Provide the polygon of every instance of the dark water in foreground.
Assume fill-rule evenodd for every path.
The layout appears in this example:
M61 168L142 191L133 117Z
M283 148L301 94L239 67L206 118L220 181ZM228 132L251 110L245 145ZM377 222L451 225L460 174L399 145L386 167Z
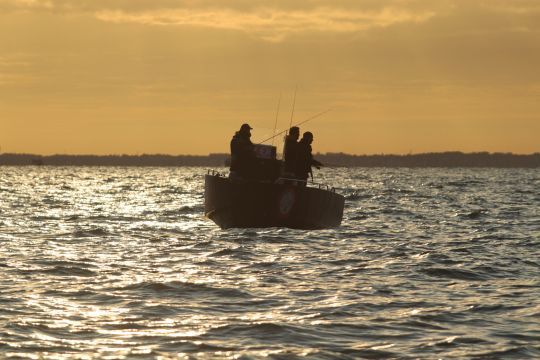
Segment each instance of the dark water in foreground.
M349 358L540 358L540 170L452 169L328 169L318 175L347 196L344 222L341 228L321 231L278 229L221 230L203 217L203 168L88 168L0 167L0 358L238 358Z

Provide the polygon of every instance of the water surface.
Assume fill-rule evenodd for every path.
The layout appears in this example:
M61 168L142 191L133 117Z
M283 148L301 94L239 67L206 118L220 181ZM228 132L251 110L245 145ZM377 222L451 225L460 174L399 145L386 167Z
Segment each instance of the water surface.
M176 358L180 357L311 358L540 358L540 170L458 169L327 169L316 174L319 181L335 186L347 199L342 227L315 232L275 228L222 230L203 216L204 168L46 167L0 167L0 358Z

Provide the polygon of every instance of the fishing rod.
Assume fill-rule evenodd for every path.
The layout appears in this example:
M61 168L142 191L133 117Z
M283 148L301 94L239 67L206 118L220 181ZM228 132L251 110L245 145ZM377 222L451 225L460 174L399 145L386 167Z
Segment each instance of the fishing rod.
M293 101L293 103L291 115L289 127L289 129L291 128L294 114L296 100L297 90L298 89L298 85L296 85L295 90Z
M275 133L277 125L278 118L280 107L281 100L282 94L280 91L280 97L279 97L277 109L275 122L273 132L272 145L272 147L274 143Z
M298 84L296 84L295 89L292 107L290 121L288 129L290 129L291 128L294 115L296 100L297 92L298 88ZM283 141L283 148L282 152L283 156L285 156L287 144L287 138L289 134L287 129L287 132L286 130L285 135Z
M331 111L331 109L329 109L314 115L307 119L294 125L295 126L299 126L305 123L321 116ZM265 140L258 143L259 145L271 140L280 135L287 132L290 129L287 129L280 132Z

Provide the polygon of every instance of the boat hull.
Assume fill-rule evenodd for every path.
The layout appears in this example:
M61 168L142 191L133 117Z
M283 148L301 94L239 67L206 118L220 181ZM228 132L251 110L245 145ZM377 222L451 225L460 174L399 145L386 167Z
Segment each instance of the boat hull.
M205 215L222 228L250 228L273 227L284 227L300 229L318 229L336 227L340 225L342 220L344 204L344 197L332 191L316 188L291 185L259 182L244 182L234 181L218 175L205 175Z

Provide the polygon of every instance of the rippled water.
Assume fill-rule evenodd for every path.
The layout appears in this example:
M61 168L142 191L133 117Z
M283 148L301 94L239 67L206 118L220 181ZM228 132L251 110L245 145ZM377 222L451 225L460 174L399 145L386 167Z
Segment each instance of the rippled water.
M277 228L222 230L203 217L203 168L108 168L0 167L0 358L183 358L227 357L314 358L540 358L540 170L447 169L326 169L318 174L320 181L335 185L347 198L342 227L321 231L303 231Z

